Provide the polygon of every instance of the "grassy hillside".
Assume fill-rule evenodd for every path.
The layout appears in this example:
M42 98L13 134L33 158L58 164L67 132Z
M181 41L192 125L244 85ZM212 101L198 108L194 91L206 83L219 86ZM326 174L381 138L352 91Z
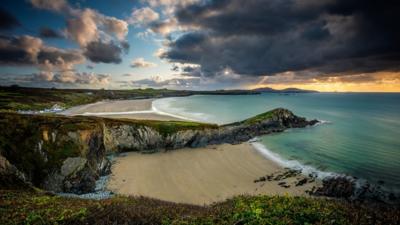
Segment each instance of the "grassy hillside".
M398 208L380 205L368 205L333 200L317 199L298 197L277 196L273 197L266 196L250 197L242 196L209 206L204 207L166 202L142 197L125 197L119 196L99 201L67 198L51 195L38 191L12 191L0 190L0 224L137 224L262 224L360 224L398 224L400 213Z

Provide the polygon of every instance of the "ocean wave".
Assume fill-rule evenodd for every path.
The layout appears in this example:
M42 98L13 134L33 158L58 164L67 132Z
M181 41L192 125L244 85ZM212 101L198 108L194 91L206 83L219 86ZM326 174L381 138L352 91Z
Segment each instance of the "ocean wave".
M254 148L261 154L265 157L275 162L279 165L283 167L301 171L304 175L309 175L320 178L321 179L332 177L345 176L345 175L333 172L329 172L318 170L317 168L307 165L305 165L296 160L288 160L283 158L279 155L278 154L271 151L264 145L256 139L253 139L249 141Z
M327 124L332 124L333 122L325 120L318 120L318 123L317 123L312 126L315 126Z
M174 98L164 98L166 99L161 99L153 101L152 104L152 110L156 113L163 115L165 115L178 118L185 120L201 122L210 122L209 115L202 113L191 112L187 112L183 109L178 108L174 107L171 106L171 102L174 101ZM165 110L161 110L160 108L164 109ZM184 116L181 114L185 114Z
M170 113L160 110L152 104L152 112L162 115L170 116L173 117L185 120L192 121L196 121L196 120L186 117L171 113Z

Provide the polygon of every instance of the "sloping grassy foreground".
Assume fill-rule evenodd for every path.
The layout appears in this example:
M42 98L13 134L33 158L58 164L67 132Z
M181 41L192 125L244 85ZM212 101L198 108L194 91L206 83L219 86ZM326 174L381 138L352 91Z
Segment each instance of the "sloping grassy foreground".
M0 190L0 224L386 224L398 224L400 220L400 210L390 206L376 205L375 206L329 200L298 197L270 197L266 196L250 197L242 196L209 206L204 207L166 202L147 198L124 197L120 196L105 200L98 201L67 198L46 194L39 191L12 191Z

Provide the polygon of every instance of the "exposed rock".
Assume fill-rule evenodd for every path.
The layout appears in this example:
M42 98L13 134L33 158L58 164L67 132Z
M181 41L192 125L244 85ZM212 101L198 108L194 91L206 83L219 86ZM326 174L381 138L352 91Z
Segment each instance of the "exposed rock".
M25 175L21 172L4 157L0 155L0 188L14 188L12 189L19 188L26 188L31 186L31 185L26 179Z
M262 182L266 181L266 178L265 177L261 177L259 178L255 180L254 179L254 183Z
M72 175L78 172L84 168L86 164L87 160L87 159L80 157L72 157L68 158L64 161L62 166L61 169L61 175L65 177Z
M63 184L64 186L63 191L69 193L81 194L85 193L92 192L95 190L95 183L98 178L97 174L92 170L88 167L85 167L85 168L76 173L74 176L71 176L66 179L65 179Z
M291 186L289 185L285 182L279 182L278 185L285 188L289 188Z
M48 190L58 193L64 191L63 185L65 177L58 172L54 171L50 173L43 182L41 186L45 189Z
M296 183L296 186L301 186L307 183L308 182L308 178L304 178L300 180Z
M323 180L323 184L322 186L318 188L312 193L311 194L319 196L324 196L340 198L345 198L347 199L351 197L355 191L355 182L346 177L333 177L331 178L327 178Z

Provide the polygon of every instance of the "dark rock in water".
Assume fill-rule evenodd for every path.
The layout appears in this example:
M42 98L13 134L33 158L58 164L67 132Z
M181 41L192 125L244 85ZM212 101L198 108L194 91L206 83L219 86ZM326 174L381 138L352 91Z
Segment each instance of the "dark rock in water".
M273 180L278 181L293 177L294 177L300 174L302 172L299 170L288 169L288 170L282 173L276 175L273 179Z
M388 197L389 200L392 201L396 201L397 199L395 195L393 194L395 193L390 193Z
M336 177L332 178L328 178L323 180L323 186L318 188L311 194L319 196L324 196L340 198L345 198L347 199L351 197L355 191L355 185L354 181L349 179L345 177Z
M314 119L310 121L309 120L309 125L311 125L311 126L316 124L320 122L319 121L315 119Z
M307 183L308 182L308 178L304 178L300 180L296 183L296 186L301 186Z
M380 185L383 185L385 182L383 180L379 180L377 183Z

